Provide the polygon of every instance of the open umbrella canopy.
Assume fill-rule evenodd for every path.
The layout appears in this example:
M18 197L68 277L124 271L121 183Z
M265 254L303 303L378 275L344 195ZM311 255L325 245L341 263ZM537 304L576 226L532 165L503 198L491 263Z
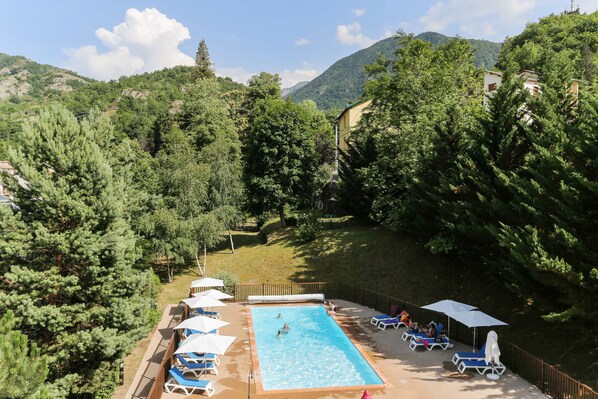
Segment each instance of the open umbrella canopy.
M206 277L196 280L192 281L191 287L193 288L204 287L224 287L224 283L223 280Z
M225 299L229 299L234 298L233 296L225 293L221 291L215 289L211 289L209 290L203 291L193 294L194 297L208 296L212 298L220 300Z
M200 316L193 317L185 320L173 328L176 329L190 329L195 330L206 333L222 327L231 323L223 321L200 315Z
M446 314L450 317L452 317L452 314L459 312L464 312L472 310L477 308L474 306L448 299L446 299L434 303L423 306L422 308Z
M226 336L211 334L197 334L191 336L184 340L177 350L176 349L175 354L190 353L211 353L221 355L225 353L228 348L236 338L232 336Z
M493 317L488 315L480 310L472 310L470 311L456 312L451 315L452 318L468 327L484 327L495 326L508 325L508 324Z
M185 299L182 302L186 303L189 307L193 309L197 308L212 307L222 307L227 305L219 300L213 298L209 296L199 296L201 297L196 297Z

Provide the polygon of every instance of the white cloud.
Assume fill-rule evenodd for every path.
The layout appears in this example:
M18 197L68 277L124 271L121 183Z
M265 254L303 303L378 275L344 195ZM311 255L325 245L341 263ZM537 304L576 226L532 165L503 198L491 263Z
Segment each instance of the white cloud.
M538 0L502 0L498 1L478 0L444 0L439 1L428 9L427 14L420 18L420 22L426 30L441 32L447 28L453 26L459 27L462 32L472 35L490 37L496 34L496 26L518 26L525 22L527 14L538 6Z
M102 27L96 30L95 35L108 50L100 52L95 46L89 45L74 49L64 49L65 54L69 56L65 66L84 75L104 80L114 79L124 75L153 71L178 65L194 65L194 59L180 51L178 47L180 43L190 38L189 30L175 19L171 19L154 8L147 8L142 11L132 8L126 11L124 22L108 30Z
M364 8L360 9L354 9L352 10L354 14L358 17L360 17L365 14L367 10Z
M230 77L233 81L244 84L247 84L247 80L257 73L251 72L242 67L231 67L229 68L216 68L216 75L220 77Z
M281 72L277 72L281 79L281 87L284 88L291 87L300 82L311 80L320 74L318 70L309 68L301 68L293 70L286 69ZM239 83L246 84L251 77L257 74L256 72L252 72L242 67L231 67L229 68L217 68L216 75L222 77L229 77L233 80Z
M305 81L309 81L313 79L319 75L318 71L314 69L300 69L290 70L286 69L279 73L281 80L281 87L286 88L291 87L300 82Z
M304 46L309 44L312 42L309 39L305 38L301 38L296 40L295 40L294 44L298 46Z
M376 41L368 37L361 33L361 26L357 21L355 23L337 26L336 36L339 41L343 44L353 45L357 45L363 48L369 47Z

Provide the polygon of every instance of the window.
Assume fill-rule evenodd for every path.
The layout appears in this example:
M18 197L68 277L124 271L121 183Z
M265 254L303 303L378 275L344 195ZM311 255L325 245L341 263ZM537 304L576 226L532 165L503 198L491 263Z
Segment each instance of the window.
M488 85L488 91L491 92L495 91L497 87L497 84L496 83L492 83Z

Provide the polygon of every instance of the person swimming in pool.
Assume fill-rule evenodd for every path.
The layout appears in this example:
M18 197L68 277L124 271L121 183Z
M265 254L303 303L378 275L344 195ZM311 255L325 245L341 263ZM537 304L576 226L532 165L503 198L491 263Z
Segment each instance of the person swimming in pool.
M282 318L282 314L280 313L278 313L277 317L278 319Z
M282 331L284 333L288 333L290 331L290 327L285 321Z
M282 336L282 331L280 328L277 333L276 338L281 338Z

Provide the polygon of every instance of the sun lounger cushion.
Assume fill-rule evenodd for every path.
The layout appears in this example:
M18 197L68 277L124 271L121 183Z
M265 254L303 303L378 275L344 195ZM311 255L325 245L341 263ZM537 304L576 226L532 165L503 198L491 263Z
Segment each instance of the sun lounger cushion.
M200 391L205 393L209 397L215 393L215 389L214 385L211 381L190 379L186 378L180 370L175 366L169 370L171 377L165 384L165 390L168 394L178 389L183 391L187 396L196 391Z
M484 354L485 347L485 343L480 350L481 351L475 352L456 352L452 358L452 362L457 366L460 361L467 360L478 360L485 359L485 352Z

